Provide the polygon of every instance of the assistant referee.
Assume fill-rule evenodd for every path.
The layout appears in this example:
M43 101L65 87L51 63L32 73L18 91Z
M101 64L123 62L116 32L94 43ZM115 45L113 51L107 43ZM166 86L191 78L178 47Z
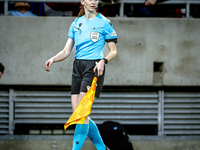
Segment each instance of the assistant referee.
M96 75L98 76L97 81L97 87L95 97L99 97L101 89L103 85L105 70L105 65L114 58L116 57L117 53L116 45L117 41L117 35L110 20L105 17L101 14L97 13L96 9L98 6L98 0L81 0L81 9L78 16L75 20L71 25L69 29L68 38L64 49L54 56L45 62L45 69L49 72L49 68L53 63L61 61L67 58L70 54L75 43L76 48L75 59L73 65L72 83L71 96L72 109L74 111L86 93L89 86L90 87L93 79ZM108 150L103 141L99 133L97 126L91 118L87 117L84 124L77 124L75 130L72 150L80 150L87 136L91 139L97 150ZM106 57L103 56L103 48L106 41L110 50Z

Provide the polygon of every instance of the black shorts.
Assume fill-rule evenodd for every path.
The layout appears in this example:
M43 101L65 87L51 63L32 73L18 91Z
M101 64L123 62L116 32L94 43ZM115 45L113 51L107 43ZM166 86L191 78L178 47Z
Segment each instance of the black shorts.
M75 59L73 65L72 83L72 87L71 92L72 96L74 94L79 94L80 92L84 92L86 93L88 89L88 87L90 87L92 83L93 78L96 76L95 72L93 70L96 65L96 61L97 62L101 60L83 60ZM95 96L96 97L98 98L103 85L105 72L105 68L104 66L104 71L102 75L97 78L97 85L96 89Z

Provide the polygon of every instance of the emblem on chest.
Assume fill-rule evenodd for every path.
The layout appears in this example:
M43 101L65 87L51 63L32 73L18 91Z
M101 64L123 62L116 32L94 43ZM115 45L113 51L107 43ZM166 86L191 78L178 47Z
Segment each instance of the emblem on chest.
M90 37L91 39L94 43L98 41L100 33L95 31L96 32L91 32Z

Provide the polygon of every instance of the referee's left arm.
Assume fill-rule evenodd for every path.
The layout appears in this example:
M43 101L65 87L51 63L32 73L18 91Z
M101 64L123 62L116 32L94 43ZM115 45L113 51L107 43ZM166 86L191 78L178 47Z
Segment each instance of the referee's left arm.
M105 57L108 61L108 62L115 58L117 56L117 52L116 43L114 42L108 42L108 46L110 51L106 57Z
M117 56L117 51L115 42L108 42L108 46L110 51L106 57L104 58L108 60L108 63L110 61ZM99 61L96 65L93 70L94 70L95 73L97 69L98 76L101 76L103 74L105 62L103 58L102 60Z

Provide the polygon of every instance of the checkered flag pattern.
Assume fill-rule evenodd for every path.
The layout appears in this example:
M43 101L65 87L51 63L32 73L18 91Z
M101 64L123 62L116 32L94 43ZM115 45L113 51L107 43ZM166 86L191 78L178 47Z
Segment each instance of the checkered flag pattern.
M86 118L91 112L91 108L94 101L95 92L96 90L96 85L97 79L95 76L92 82L92 84L90 88L85 95L76 109L68 120L64 126L64 130L66 130L69 125L76 124L83 124Z

